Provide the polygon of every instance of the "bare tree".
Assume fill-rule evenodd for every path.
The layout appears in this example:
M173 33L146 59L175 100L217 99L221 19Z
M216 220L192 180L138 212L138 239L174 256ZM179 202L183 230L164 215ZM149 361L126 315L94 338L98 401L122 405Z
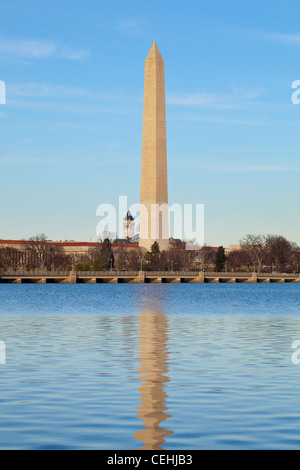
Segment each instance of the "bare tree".
M30 238L23 248L26 253L26 266L27 270L34 269L34 268L51 270L52 269L66 269L72 263L72 259L70 255L67 255L63 247L56 243L48 242L45 234L41 234Z
M131 249L128 249L127 252L128 268L131 270L136 271L140 270L142 266L141 264L143 257L143 250L140 248L135 248Z
M47 243L47 238L45 234L42 234L31 237L25 245L24 243L24 250L28 253L27 260L27 269L39 268L43 268L45 266L48 248Z
M180 270L185 268L187 264L187 258L185 249L184 249L179 246L177 247L173 246L173 247L166 251L167 265L169 270L179 271Z
M71 255L67 254L64 249L64 248L56 244L50 244L47 251L46 261L46 265L45 265L48 270L50 269L59 270L67 270L67 269L72 263L72 259Z
M184 254L185 266L184 264L185 269L193 270L195 268L195 264L199 258L199 255L201 250L186 250L185 249Z
M114 250L115 256L116 266L117 264L118 269L125 269L129 267L130 262L128 255L128 249L125 247L120 246Z
M292 266L293 255L297 247L295 243L288 241L285 237L281 236L272 235L268 235L266 239L266 246L268 251L269 265L275 265L277 271L284 272L288 266Z
M227 254L226 258L229 270L230 269L237 270L248 266L251 262L251 257L250 257L248 252L244 249L239 249L231 251Z
M14 271L17 271L23 264L23 258L24 260L23 252L12 247L6 247L0 249L0 269L4 270L5 271L10 269Z
M197 254L197 264L201 263L202 267L204 270L208 270L210 266L215 265L216 255L216 250L211 247L204 245L200 250L196 252Z
M116 238L116 233L115 233L108 231L103 231L98 237L98 243L102 243L106 240L108 240L112 243Z
M293 248L291 256L291 269L295 272L299 272L300 270L300 247L296 246L297 247Z
M251 259L256 264L258 272L261 272L263 263L267 256L268 251L266 242L267 238L261 235L254 235L248 234L239 242L243 248L249 255Z

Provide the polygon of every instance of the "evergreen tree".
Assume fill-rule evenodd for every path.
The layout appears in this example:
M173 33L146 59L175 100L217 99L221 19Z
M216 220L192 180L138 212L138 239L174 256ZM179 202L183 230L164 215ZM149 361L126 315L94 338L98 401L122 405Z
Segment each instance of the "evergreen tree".
M148 251L145 255L144 260L150 270L153 269L157 268L159 266L161 254L159 246L159 244L155 241L152 245L150 251Z
M107 237L103 242L101 249L101 251L100 256L104 264L106 270L109 270L111 267L114 268L114 256L111 242Z
M223 269L225 264L226 258L225 254L225 250L223 246L220 246L216 254L215 265L216 263L216 272L221 272Z
M92 267L93 271L103 271L105 267L103 260L99 257L97 257L93 262Z
M81 272L90 271L91 269L91 267L89 263L85 262L78 262L75 266L75 271L77 272Z

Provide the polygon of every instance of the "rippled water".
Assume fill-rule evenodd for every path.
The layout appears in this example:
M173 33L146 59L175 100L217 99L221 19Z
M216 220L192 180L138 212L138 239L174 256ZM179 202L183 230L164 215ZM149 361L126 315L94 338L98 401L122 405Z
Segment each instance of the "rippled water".
M1 449L177 449L283 449L300 447L300 367L292 363L292 343L300 338L300 286L295 284L221 285L99 285L0 285L0 339L6 343L6 364L0 365L0 445Z

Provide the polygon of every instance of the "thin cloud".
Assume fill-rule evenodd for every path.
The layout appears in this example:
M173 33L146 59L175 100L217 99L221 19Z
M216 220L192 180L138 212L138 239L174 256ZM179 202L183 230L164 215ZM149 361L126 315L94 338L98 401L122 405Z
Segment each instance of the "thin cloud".
M44 158L38 158L34 157L24 156L17 154L3 154L5 155L0 155L0 162L2 166L29 165L33 164L36 165L43 165L51 163L51 164L55 162L55 160L54 159Z
M189 114L185 113L185 114L180 113L180 115L176 117L173 113L172 120L179 121L183 125L188 122L195 123L216 124L235 125L254 126L258 126L265 125L272 126L275 124L268 121L254 119L252 120L248 119L230 118L217 116L215 117L203 115L195 114Z
M74 99L69 101L57 100L49 100L48 101L27 99L22 97L19 99L9 99L8 105L13 108L31 110L38 112L44 112L46 111L55 113L70 112L77 115L98 115L107 116L108 114L125 115L137 114L135 108L129 109L125 104L122 108L117 102L117 106L112 106L110 102L103 103L98 106L95 104L85 104L83 99L74 101ZM55 123L55 126L61 127L63 125L60 121Z
M88 100L93 100L94 106L98 103L102 104L105 102L118 103L124 100L124 96L118 92L109 92L109 91L102 93L92 90L80 87L47 83L29 82L21 82L19 83L12 83L7 85L7 95L14 98L48 98L67 99L72 98L77 100L81 99Z
M211 167L210 169L218 171L227 172L249 173L256 172L298 172L300 171L300 167L277 166L271 165L256 165L252 166L248 166L218 167Z
M12 40L4 38L0 38L0 55L6 57L13 57L23 59L34 59L57 58L69 60L81 60L90 56L89 50L85 49L73 49L67 46L60 46L59 44L52 41L34 40L22 39L16 40Z
M87 90L77 87L72 87L42 83L27 82L13 85L8 85L7 91L10 96L19 97L50 98L81 98L79 97L88 98L91 94Z
M229 93L221 94L205 92L190 94L179 94L173 93L167 95L167 104L189 107L196 107L208 109L239 109L245 106L249 102L254 100L264 94L265 90L261 88L257 89L251 89L244 87L233 87Z
M80 49L76 50L68 47L63 47L59 52L59 57L63 59L70 60L81 60L89 58L91 55L90 51L87 49Z
M261 36L271 41L283 44L296 46L300 46L300 34L290 34L270 33L260 33Z
M56 47L53 43L44 41L28 40L9 40L0 38L0 53L12 55L22 57L24 58L39 59L51 56L56 52Z
M131 35L135 36L139 36L144 34L145 32L145 22L142 20L135 18L128 18L130 19L123 20L117 23L117 28L120 32Z
M183 163L177 160L172 162L171 166L178 167L182 167L190 169L204 170L209 171L227 173L255 173L278 172L300 172L300 167L291 166L269 165L254 165L218 166L208 166L199 164L196 162L187 162Z

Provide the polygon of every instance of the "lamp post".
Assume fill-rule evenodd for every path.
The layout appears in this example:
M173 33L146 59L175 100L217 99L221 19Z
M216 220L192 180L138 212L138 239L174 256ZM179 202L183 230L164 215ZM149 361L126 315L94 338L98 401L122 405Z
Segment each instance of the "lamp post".
M173 260L171 260L171 270L173 273Z
M225 262L225 273L227 273L227 262Z

